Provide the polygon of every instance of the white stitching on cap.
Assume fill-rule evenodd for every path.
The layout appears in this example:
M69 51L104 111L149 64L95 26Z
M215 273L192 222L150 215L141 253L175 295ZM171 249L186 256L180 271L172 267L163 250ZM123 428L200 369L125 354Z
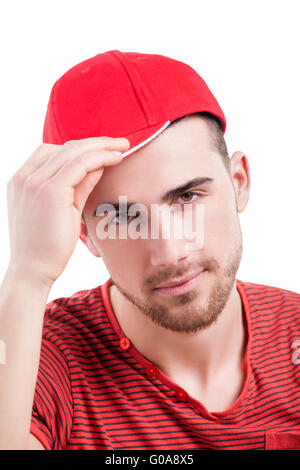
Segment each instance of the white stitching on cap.
M136 146L123 153L122 152L122 157L124 158L132 153L145 145L152 140L159 134L169 125L171 121L167 121L162 127L151 136L147 139Z

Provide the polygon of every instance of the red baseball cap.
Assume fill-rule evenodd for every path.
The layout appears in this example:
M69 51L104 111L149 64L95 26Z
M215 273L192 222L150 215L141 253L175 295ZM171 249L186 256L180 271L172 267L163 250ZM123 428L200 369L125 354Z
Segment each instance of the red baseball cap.
M204 81L195 70L185 63L162 55L133 52L122 52L118 50L110 50L83 61L70 69L56 81L52 88L43 129L43 143L62 144L69 140L103 136L118 137L126 137L130 142L130 149L123 153L124 157L131 154L155 138L173 121L180 117L198 112L209 112L220 120L223 133L225 133L226 123L225 117L216 99Z

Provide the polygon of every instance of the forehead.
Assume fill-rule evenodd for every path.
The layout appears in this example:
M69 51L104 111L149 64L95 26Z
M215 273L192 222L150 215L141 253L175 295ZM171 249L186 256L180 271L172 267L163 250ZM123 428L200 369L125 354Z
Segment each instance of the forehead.
M223 170L221 159L213 146L209 129L204 121L196 117L189 117L168 128L160 135L144 147L127 157L117 165L105 168L101 178L90 195L89 202L98 204L99 202L117 200L120 195L127 195L129 199L146 203L151 202L165 192L196 177L209 177L216 179L218 174Z

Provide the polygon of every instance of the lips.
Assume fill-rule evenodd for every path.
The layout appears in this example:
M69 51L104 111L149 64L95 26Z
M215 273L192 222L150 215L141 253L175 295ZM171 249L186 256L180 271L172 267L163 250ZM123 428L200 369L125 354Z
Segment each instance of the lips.
M192 279L196 276L201 272L205 270L202 270L184 277L179 278L175 278L171 281L167 283L159 285L155 288L162 288L173 287L184 283Z

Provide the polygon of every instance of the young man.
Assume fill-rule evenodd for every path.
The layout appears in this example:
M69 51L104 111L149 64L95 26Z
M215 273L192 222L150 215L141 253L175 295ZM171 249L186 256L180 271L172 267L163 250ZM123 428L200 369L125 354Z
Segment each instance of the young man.
M43 142L11 179L8 186L8 201L11 249L10 263L0 291L0 318L2 339L6 346L6 363L1 366L0 437L1 448L48 449L242 449L300 448L300 294L283 289L236 280L236 275L242 255L242 238L238 214L246 208L250 185L248 161L244 153L237 150L229 159L223 135L226 125L224 114L202 78L186 64L158 55L107 51L75 66L57 81L52 90L45 122ZM79 237L94 255L103 258L111 278L103 285L46 303L52 285L64 270ZM165 228L186 220L183 215L189 213L195 226L192 237L161 234ZM153 206L162 210L152 214ZM119 199L126 196L126 205Z

